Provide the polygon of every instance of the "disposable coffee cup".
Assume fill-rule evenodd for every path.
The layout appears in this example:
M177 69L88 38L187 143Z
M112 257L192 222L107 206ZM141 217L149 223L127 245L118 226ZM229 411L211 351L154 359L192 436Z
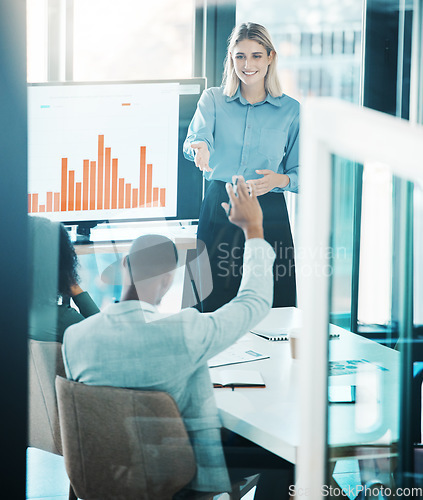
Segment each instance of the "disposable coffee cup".
M296 329L292 329L289 333L289 342L290 346L291 356L294 359L298 359L298 348L300 332L300 328L294 328Z

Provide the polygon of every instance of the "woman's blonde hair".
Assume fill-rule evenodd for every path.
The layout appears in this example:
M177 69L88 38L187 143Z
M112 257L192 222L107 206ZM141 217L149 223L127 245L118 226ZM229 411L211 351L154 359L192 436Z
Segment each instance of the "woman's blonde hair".
M244 23L234 28L228 40L228 46L223 76L222 84L224 88L223 93L231 98L236 93L240 81L235 72L233 61L231 54L237 44L243 40L253 40L257 42L265 48L268 56L273 51L274 55L267 72L264 83L266 92L273 97L277 97L282 95L282 89L277 72L277 54L267 29L261 25L253 23Z

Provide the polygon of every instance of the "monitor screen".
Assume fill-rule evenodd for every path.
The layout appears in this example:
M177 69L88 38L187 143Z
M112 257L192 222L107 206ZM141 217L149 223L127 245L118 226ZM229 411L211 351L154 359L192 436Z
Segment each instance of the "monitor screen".
M175 220L198 219L203 191L202 173L182 155L182 146L199 98L205 86L205 78L187 79L189 80L83 83L74 82L30 84L28 88L28 212L68 224L91 224L104 221Z

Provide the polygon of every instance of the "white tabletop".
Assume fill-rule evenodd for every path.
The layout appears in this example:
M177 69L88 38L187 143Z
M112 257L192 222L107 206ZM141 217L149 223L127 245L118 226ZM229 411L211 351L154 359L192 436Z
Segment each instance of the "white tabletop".
M215 395L223 426L252 441L291 462L296 463L297 449L300 443L298 413L298 379L301 361L291 359L289 341L269 341L249 333L239 341L239 349L252 348L262 354L271 356L267 359L236 365L225 366L224 369L244 369L260 371L266 383L266 388L258 388L215 389ZM341 334L339 339L329 340L330 361L359 360L366 360L370 363L361 362L356 373L329 376L329 385L357 385L357 402L353 404L329 404L329 441L332 446L340 447L361 444L382 444L394 442L398 435L398 384L399 352L389 349L374 342L331 325L331 331ZM345 363L340 363L337 372L341 372ZM218 370L223 368L211 368Z
M91 230L90 244L76 245L75 247L78 254L127 252L129 249L134 239L144 234L158 234L166 236L174 242L179 251L184 250L196 249L196 239L197 225L179 225L175 223L163 224L159 225L152 223L142 222L144 223L100 224L95 228ZM76 241L76 227L73 227L71 233L71 240Z

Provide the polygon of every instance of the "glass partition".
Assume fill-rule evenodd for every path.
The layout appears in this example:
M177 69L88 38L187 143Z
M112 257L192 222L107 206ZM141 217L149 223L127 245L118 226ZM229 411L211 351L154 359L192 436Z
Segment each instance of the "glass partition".
M340 101L314 100L306 103L303 109L302 147L303 159L303 187L304 201L300 208L300 241L309 251L308 265L314 264L315 274L308 278L301 276L301 284L307 291L303 297L305 320L300 353L304 371L302 382L303 447L300 451L297 472L300 486L309 485L313 499L326 496L321 488L331 488L330 493L334 498L340 495L380 498L401 496L421 497L423 491L420 487L421 395L421 355L419 332L414 326L413 240L419 239L420 226L415 224L414 211L420 222L419 205L413 202L414 191L419 192L423 180L419 160L423 150L423 129L378 112L345 104ZM394 344L367 339L329 324L328 320L336 297L333 276L323 274L329 262L328 257L322 258L318 248L330 248L332 254L336 253L339 228L333 221L341 207L333 195L326 201L328 186L323 194L325 202L318 205L319 196L314 192L316 168L319 164L318 178L323 177L333 194L339 181L335 166L337 162L335 153L364 164L362 176L380 181L385 189L394 173L392 199L374 206L374 217L368 222L370 231L388 238L386 270L379 261L381 275L387 274L387 282L381 282L381 292L372 298L376 311L379 301L384 305L396 302L399 340ZM391 274L390 262L394 262L398 273L397 287L391 287L391 296L385 297ZM312 450L315 462L320 455L326 467L314 471L306 457L307 450ZM387 216L396 221L392 235L393 246L389 245L390 233L380 222ZM315 126L323 120L325 126L319 129ZM378 129L378 136L371 133Z
M31 273L30 287L28 345L28 433L27 440L27 498L35 498L42 495L66 495L69 489L69 481L65 471L62 454L63 453L55 388L55 375L65 376L61 352L64 330L73 322L84 318L76 310L70 307L71 295L76 292L77 270L77 259L67 231L64 226L40 216L28 216L29 242L29 258Z
M376 166L372 168L365 168L363 174L363 197L360 250L360 272L361 270L359 289L358 316L359 323L369 325L384 327L389 327L391 322L392 292L392 281L393 277L392 266L393 238L393 182L392 175L385 168Z
M398 485L396 478L398 467L398 443L400 434L401 356L399 349L368 339L332 325L328 332L339 332L339 337L329 337L328 352L328 465L325 489L334 498L344 496L354 500L358 495L377 499L380 491L393 492ZM392 198L375 197L372 218L367 221L362 241L361 271L366 273L367 266L379 266L381 276L385 277L386 282L376 283L372 289L368 281L359 284L362 288L360 306L362 310L367 307L374 314L378 311L389 311L391 300L391 273L392 250L390 226L386 228L383 222L392 218ZM384 187L392 177L384 166L365 164L363 169L364 189L375 188L380 184ZM342 240L343 228L332 221L331 246L333 254L337 255L339 251L338 240ZM333 310L338 301L335 272L330 277L330 293L329 310ZM340 182L338 167L341 159L334 155L332 171L333 192L337 193L336 184ZM332 220L336 222L336 214L343 210L343 201L333 195L332 202ZM349 164L344 161L344 168L352 168ZM366 212L363 205L363 217Z
M331 263L330 272L331 278L332 300L330 308L330 321L349 330L353 327L354 320L352 316L355 289L353 276L356 271L354 267L354 254L355 242L357 238L356 229L355 206L362 204L355 185L361 173L354 162L336 156L333 160L333 176L332 195L335 208L332 212L332 242L330 256Z
M222 391L216 396L222 410L224 425L244 437L258 440L259 445L302 467L298 442L297 421L309 418L310 432L302 434L305 451L324 471L326 490L312 491L316 497L339 497L342 490L351 500L366 487L376 497L382 488L409 488L422 469L420 420L423 366L417 344L410 342L410 327L405 324L404 283L395 260L410 264L410 258L403 259L404 253L410 250L403 232L410 213L400 207L409 200L384 164L364 165L363 213L361 218L361 167L352 151L383 137L379 150L391 148L398 140L395 134L384 136L383 122L378 123L362 140L347 146L344 139L359 136L360 129L366 127L366 117L351 132L350 121L342 113L327 125L324 108L319 120L309 132L319 134L328 127L327 141L305 152L305 161L323 159L334 151L340 153L331 157L331 174L316 180L310 198L318 216L310 232L327 240L318 256L327 267L314 289L308 280L299 289L300 307L303 303L302 290L312 295L317 321L305 325L310 330L309 357L299 362L291 358L287 343L270 343L254 338L254 348L275 361L276 376L269 374L272 405L264 396L267 392L255 390L252 404L241 391ZM192 73L192 27L195 2L161 1L150 5L134 1L109 2L93 0L74 0L73 76L75 80L104 80L152 78L189 78ZM356 104L360 102L362 35L362 2L313 1L291 2L276 0L237 0L237 22L252 20L266 25L278 47L280 74L285 92L303 103L312 96L333 96ZM60 225L32 231L33 285L30 338L55 341L61 309L76 305L71 293L60 293L55 284L60 268ZM120 285L106 286L101 279L102 271L125 252L85 254L80 246L78 253L82 289L90 291L95 303L102 309L120 298ZM42 57L47 48L47 1L42 1L38 12L35 2L28 2L28 81L41 81L47 78L47 60ZM380 326L390 323L394 307L403 329L398 344L384 345L350 333L356 320L353 303L358 296L358 320ZM416 255L415 269L419 269L420 228L422 199L420 187L416 185L414 198ZM258 439L245 423L261 422L263 418L267 426ZM419 287L414 298L415 325L422 325ZM172 312L178 302L173 295L163 306L163 312ZM48 470L51 477L58 478L64 468L54 469L54 456ZM56 373L58 356L51 353L50 376ZM303 376L309 387L302 393L295 384ZM298 410L299 398L309 399L303 413ZM270 421L278 436L272 439L266 432ZM291 202L291 222L295 219L295 205ZM181 289L183 277L179 272L176 282ZM41 353L30 352L29 363ZM323 336L311 337L325 329Z

